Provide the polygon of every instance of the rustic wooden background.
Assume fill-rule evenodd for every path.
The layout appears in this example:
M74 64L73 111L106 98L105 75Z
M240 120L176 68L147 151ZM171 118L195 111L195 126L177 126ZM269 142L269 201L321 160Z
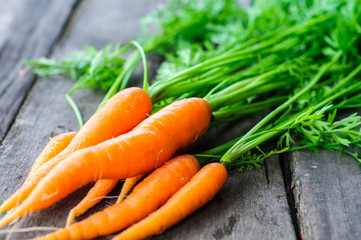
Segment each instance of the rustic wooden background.
M138 35L140 31L138 19L155 9L163 0L152 1L142 0L18 0L0 0L0 179L0 203L21 186L35 158L51 137L62 132L78 129L76 120L64 97L73 84L68 77L35 78L23 64L25 60L46 56L60 59L70 52L81 49L87 45L102 47L109 43L126 43ZM286 154L266 160L262 168L245 172L230 172L226 185L212 201L180 223L152 239L346 239L361 239L361 170L356 161L347 156L341 156L333 152L322 152L318 154L307 151L301 151L290 154ZM63 227L69 210L82 198L91 185L89 184L48 209L33 214L20 220L13 228L22 228L36 226L50 226ZM243 133L253 125L256 119L243 119L237 124L225 125L211 131L203 144L216 144ZM75 94L75 99L86 119L94 112L103 95L101 91L85 90ZM0 239L26 239L45 234L46 232L37 232L1 234ZM115 199L106 199L99 205L90 210L87 216L113 203ZM152 65L158 65L159 59L152 57L150 61ZM135 75L134 79L141 78L141 68ZM120 186L110 194L115 195L119 193Z

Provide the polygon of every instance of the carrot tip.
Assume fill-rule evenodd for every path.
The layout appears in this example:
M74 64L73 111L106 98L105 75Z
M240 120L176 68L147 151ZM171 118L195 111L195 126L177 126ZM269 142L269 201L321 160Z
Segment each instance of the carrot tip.
M71 210L67 218L66 224L65 227L69 227L71 225L75 218L75 214L73 210Z
M5 204L6 202L0 206L0 214L1 214L6 211L9 210Z
M0 229L12 222L16 220L16 219L13 215L12 213L14 212L9 212L8 214L3 217L0 221Z
M116 203L118 203L122 202L125 197L126 196L122 194L118 196Z
M12 209L16 207L17 204L15 203L13 195L11 196L6 200L3 203L0 207L0 214L4 212Z

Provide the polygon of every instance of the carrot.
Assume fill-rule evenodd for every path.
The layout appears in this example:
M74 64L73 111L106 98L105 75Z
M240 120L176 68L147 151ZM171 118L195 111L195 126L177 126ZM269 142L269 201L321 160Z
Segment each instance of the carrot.
M21 188L2 204L1 209L6 210L13 208L27 197L37 184L52 168L65 159L67 155L78 150L92 146L111 138L116 137L130 130L147 117L151 112L152 107L150 99L146 92L139 88L132 87L121 91L108 100L108 101L103 107L90 118L79 131L66 148L57 155L43 165L30 177L26 181Z
M117 184L120 180L108 179L103 179L102 180L98 180L95 184L90 190L84 199L71 210L69 214L67 219L66 226L67 227L73 222L74 218L81 215L101 201ZM137 182L138 180L144 176L144 174L141 174L134 177L128 178L125 180L118 198L116 202L117 203L121 202L125 196Z
M219 163L210 163L204 167L185 185L178 191L161 207L150 215L127 229L113 238L113 240L138 239L142 239L162 232L166 229L174 225L199 208L212 199L225 183L227 178L227 171L223 165Z
M170 160L152 173L136 186L132 192L124 201L117 203L101 212L99 212L80 222L78 222L66 228L57 231L39 239L88 239L113 233L121 230L145 217L149 214L154 211L165 202L179 189L190 180L193 175L199 170L199 163L192 155L181 155Z
M101 179L103 180L98 180L95 184L90 190L84 199L71 210L69 214L67 219L66 226L67 227L73 222L74 218L81 215L101 201L117 184L120 180L108 179ZM141 174L134 177L128 178L125 181L123 185L119 196L117 200L117 203L121 202L125 196L137 182L141 178L145 175Z
M67 219L66 226L68 226L73 222L74 218L79 216L81 215L101 201L117 184L120 180L112 179L102 179L104 180L100 180L96 181L95 185L91 188L85 197L73 208L71 210L69 214Z
M51 159L58 154L67 147L76 134L76 132L69 132L65 133L62 133L52 138L35 160L29 173L28 177L30 176L39 168L45 163Z
M140 174L149 172L161 165L171 157L177 150L185 148L206 132L209 126L211 117L211 107L204 99L198 98L192 98L174 102L146 119L131 131L116 138L110 139L92 147L79 150L71 154L54 168L42 179L39 182L25 201L15 210L3 218L0 222L0 228L11 221L15 219L30 213L50 206L57 201L63 198L80 187L92 181L100 179L121 179L135 176Z
M131 130L151 113L152 109L152 104L149 97L145 91L136 87L132 87L121 91L108 100L106 104L87 121L65 150L61 154L62 156L87 147L95 145L104 141L118 136Z
M32 174L45 163L55 156L64 149L66 148L69 143L73 138L75 136L76 132L70 132L66 133L63 133L56 136L52 138L35 160L29 173L26 179L31 178ZM8 209L9 204L5 202L0 208L0 214Z
M138 180L144 176L144 174L141 174L134 177L127 178L124 183L122 187L121 191L117 200L117 203L121 202L125 197L125 196L138 181Z

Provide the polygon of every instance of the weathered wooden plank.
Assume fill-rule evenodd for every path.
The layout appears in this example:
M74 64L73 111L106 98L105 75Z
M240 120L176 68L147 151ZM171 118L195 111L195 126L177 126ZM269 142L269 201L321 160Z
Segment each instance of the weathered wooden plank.
M159 6L157 5L164 3L166 0L161 0L149 1L143 0L126 1L122 0L118 1L108 0L100 1L94 0L84 1L84 2L76 13L70 24L71 25L62 39L58 47L62 49L57 53L62 54L85 48L84 46L89 45L97 47L102 47L110 43L119 43L126 44L135 38L140 36L142 32L139 20L147 14L151 12Z
M270 238L291 239L295 238L285 194L281 171L277 160L271 160L265 167L254 171L241 173L231 172L225 187L221 191L211 202L178 225L157 238L163 239L192 239L197 238L209 239ZM0 148L0 172L4 173L0 181L0 198L1 202L20 186L35 157L46 143L49 137L58 133L77 129L76 121L70 108L65 101L64 94L73 85L69 79L59 78L48 78L37 81L26 100L17 118ZM80 49L87 45L102 46L110 42L125 42L133 38L139 31L135 20L153 9L156 4L152 1L119 1L115 0L99 1L84 1L77 10L74 18L52 56L61 57L71 51ZM52 226L63 227L70 208L74 206L84 195L90 186L86 186L48 209L33 214L23 219L17 227L21 228L35 226ZM204 144L208 146L214 145L231 138L235 133L241 134L251 127L254 122L247 119L237 126L231 125L222 126L214 131L210 131L208 139L204 139ZM102 92L94 91L83 91L76 94L75 98L86 119L94 112L102 96ZM34 232L22 234L14 234L12 239L24 239L44 234L44 232ZM108 199L90 211L86 216L114 202L114 199ZM115 195L119 189L110 194Z
M1 1L0 16L0 113L0 142L2 141L17 113L29 89L33 83L35 78L23 66L24 61L38 57L48 55L51 49L62 30L65 23L77 0L52 1L44 0L15 0L13 1Z
M323 151L319 154L308 151L300 151L291 154L291 168L293 178L294 186L293 190L296 202L296 206L298 211L297 215L299 223L301 235L302 239L361 239L361 190L360 186L361 180L361 169L355 160L348 156L339 157L338 153Z

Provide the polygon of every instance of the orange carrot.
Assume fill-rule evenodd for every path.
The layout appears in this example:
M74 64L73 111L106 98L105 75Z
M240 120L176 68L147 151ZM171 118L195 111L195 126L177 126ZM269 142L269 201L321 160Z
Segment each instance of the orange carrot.
M66 226L67 227L73 222L74 218L81 215L101 201L117 184L120 180L108 179L103 179L102 180L98 180L95 184L89 191L85 198L72 209L69 214L67 219ZM119 196L116 203L118 203L122 201L126 195L137 182L141 178L145 175L141 174L134 177L128 178L125 181L123 185Z
M65 150L61 154L62 156L87 147L95 145L104 141L118 136L131 130L149 115L152 110L152 104L149 97L145 91L136 87L132 87L121 91L108 100L106 104L86 122Z
M212 199L225 183L227 178L227 171L221 163L211 163L202 168L191 180L178 191L161 207L150 215L127 229L113 238L113 240L127 240L131 239L133 240L146 238L156 234L160 234L161 232L177 223Z
M151 112L152 106L151 101L146 92L139 88L134 87L123 90L114 95L102 108L89 119L79 131L66 148L56 156L43 165L30 177L26 181L21 188L2 204L1 209L6 210L13 208L27 197L37 184L51 169L64 159L65 159L67 155L80 149L86 148L112 138L129 131L133 128L140 122L146 118Z
M116 138L111 139L94 146L79 150L71 154L65 159L51 170L36 186L25 201L17 208L0 221L0 228L15 219L30 213L50 206L57 201L63 198L80 187L92 181L100 179L121 179L135 176L140 174L149 172L161 165L171 157L177 150L182 149L194 142L197 138L205 133L209 126L211 117L211 108L208 102L200 98L192 98L175 102L169 105L142 122L131 131ZM42 169L40 168L37 173Z
M39 168L45 163L55 156L67 147L76 134L76 132L68 132L66 133L62 133L52 138L35 160L29 173L28 177L30 176Z
M141 174L134 177L128 178L126 179L123 185L120 193L116 203L118 203L122 201L125 197L126 195L131 189L138 181L138 180L144 176L144 174Z
M192 155L181 155L170 160L152 173L136 186L130 195L123 201L105 209L104 211L97 213L82 221L76 223L64 229L57 231L39 239L88 239L110 234L121 230L145 217L149 214L154 211L165 202L179 189L191 179L194 174L199 170L199 163Z
M120 180L108 179L104 179L102 180L98 180L95 184L89 191L85 197L73 208L71 210L69 214L67 219L66 226L68 226L73 222L74 218L79 216L81 215L101 201L117 184Z
M34 173L39 168L48 161L55 156L60 152L67 147L69 143L73 138L76 134L76 132L70 132L66 133L63 133L53 137L38 156L34 162L30 171L25 181L27 181L27 179L31 178ZM9 201L6 201L0 208L0 214L5 211L9 209L9 204L8 206ZM11 198L10 201L11 203Z

